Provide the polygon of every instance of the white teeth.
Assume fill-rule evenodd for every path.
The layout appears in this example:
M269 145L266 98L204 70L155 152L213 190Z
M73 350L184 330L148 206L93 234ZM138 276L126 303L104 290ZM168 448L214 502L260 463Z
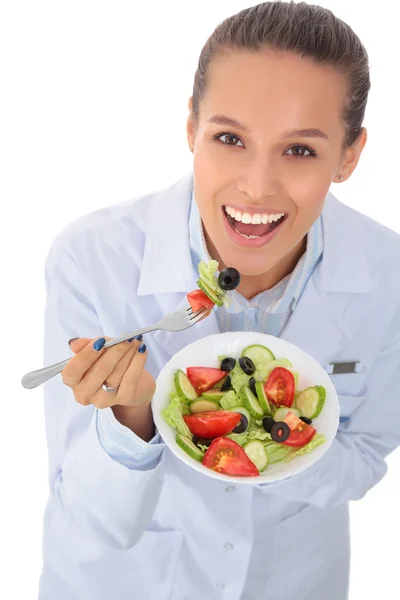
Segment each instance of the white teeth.
M266 224L274 222L278 220L286 214L284 213L271 214L263 213L258 213L251 215L250 213L241 211L232 207L226 206L225 209L226 213L234 219L245 224Z
M242 217L241 222L245 224L250 224L252 221L252 215L251 217L250 213L243 213Z

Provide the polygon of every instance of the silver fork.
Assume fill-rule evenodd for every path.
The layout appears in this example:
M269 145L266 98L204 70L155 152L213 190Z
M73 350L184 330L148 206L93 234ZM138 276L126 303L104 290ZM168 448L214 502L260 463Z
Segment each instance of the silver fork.
M196 324L206 313L208 309L202 309L194 313L191 308L186 309L182 309L164 316L159 322L151 326L129 332L119 337L107 341L104 348L108 348L125 341L135 336L157 330L176 331L180 331L188 328ZM70 360L70 358L55 364L25 374L21 381L24 388L31 389L36 387L44 383L61 372Z

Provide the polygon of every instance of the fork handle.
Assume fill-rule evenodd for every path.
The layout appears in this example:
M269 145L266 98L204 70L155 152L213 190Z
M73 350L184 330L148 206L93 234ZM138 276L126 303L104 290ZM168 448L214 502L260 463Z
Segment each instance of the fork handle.
M57 363L25 374L21 381L22 385L25 389L32 389L44 383L62 371L71 358L67 359ZM109 340L104 346L105 349L111 347L138 335L158 329L158 323L157 325L133 331L116 338Z

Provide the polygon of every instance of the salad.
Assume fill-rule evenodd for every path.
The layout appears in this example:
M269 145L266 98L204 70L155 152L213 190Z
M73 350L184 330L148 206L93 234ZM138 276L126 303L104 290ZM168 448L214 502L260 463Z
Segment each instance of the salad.
M174 375L174 388L171 392L168 406L163 410L162 415L166 422L176 430L176 442L190 457L217 472L233 476L257 476L271 465L292 460L300 455L311 452L326 440L324 435L318 433L312 422L322 412L326 398L326 389L322 386L312 386L302 390L298 389L299 374L295 371L291 362L285 358L277 359L267 347L257 344L245 347L239 357L218 356L218 366L213 367L197 366L188 367L185 372L177 370Z
M217 472L233 476L257 476L270 465L291 460L300 455L311 452L327 439L313 427L313 421L322 411L326 398L326 389L321 386L315 386L302 390L298 389L298 374L289 360L285 358L277 359L267 347L257 344L245 347L240 357L218 356L218 367L192 366L175 372L174 385L168 406L162 412L163 419L176 430L176 442L190 457ZM217 275L219 263L212 259L208 263L200 260L198 288L186 295L194 313L206 307L205 319L215 306L230 306L229 292L235 289L240 283L240 273L233 267L224 269Z
M207 311L203 318L209 315L214 306L223 306L230 307L229 291L233 290L240 284L240 274L235 268L229 267L220 271L218 278L216 275L219 265L218 261L211 260L207 263L201 260L198 266L199 276L197 283L199 289L193 291L186 295L194 313L205 307Z

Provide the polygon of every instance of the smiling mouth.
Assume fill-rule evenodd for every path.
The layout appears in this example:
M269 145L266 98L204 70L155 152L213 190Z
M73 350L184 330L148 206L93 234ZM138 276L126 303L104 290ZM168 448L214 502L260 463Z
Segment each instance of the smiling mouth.
M256 223L244 223L240 220L238 220L229 214L228 214L227 210L232 210L223 205L223 212L230 226L236 233L247 239L257 239L268 235L280 226L284 222L288 215L287 213L283 213L272 215L263 214L262 216L264 221L266 221L268 217L268 222ZM254 220L258 221L261 219L257 218Z

